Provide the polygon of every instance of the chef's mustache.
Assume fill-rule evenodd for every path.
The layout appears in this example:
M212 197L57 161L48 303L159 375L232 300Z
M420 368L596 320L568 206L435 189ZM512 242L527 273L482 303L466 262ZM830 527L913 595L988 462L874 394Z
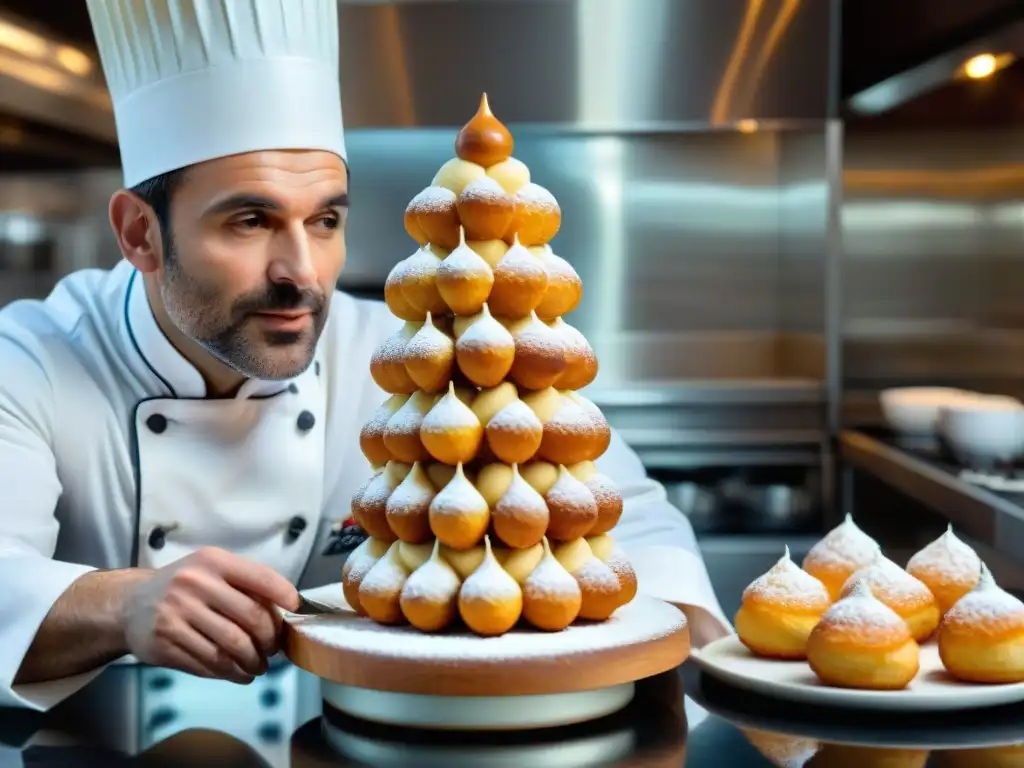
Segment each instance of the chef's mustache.
M307 309L314 314L320 314L325 304L325 296L320 290L311 288L301 289L291 283L271 283L259 291L244 296L235 302L235 315L242 316L260 312Z

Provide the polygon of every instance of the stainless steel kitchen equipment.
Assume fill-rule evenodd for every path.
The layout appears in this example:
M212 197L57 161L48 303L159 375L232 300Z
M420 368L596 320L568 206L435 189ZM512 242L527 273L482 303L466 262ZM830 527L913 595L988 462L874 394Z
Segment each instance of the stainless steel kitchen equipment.
M566 215L554 247L577 266L585 285L584 301L568 319L590 338L601 360L601 375L588 391L695 525L715 580L748 582L802 534L810 542L856 502L870 530L874 506L916 523L938 505L927 492L891 498L875 462L863 462L840 483L836 470L842 429L878 425L877 392L895 383L950 383L1006 392L1023 390L1024 372L1024 121L1019 0L922 0L837 2L714 0L341 0L342 94L353 175L349 260L340 284L353 293L379 297L389 269L414 248L399 223L404 207L453 153L452 134L474 109L482 90L516 137L516 154L558 198ZM28 59L24 39L40 39L38 66L78 79L76 88L55 91L39 78L24 79L0 101L0 303L44 292L72 268L109 266L118 259L104 207L120 176L110 158L113 117L101 98L83 98L98 77L85 10L54 0L10 0L0 18L30 34L0 39L0 91ZM1018 47L1016 61L985 82L965 79L957 58L997 46ZM996 544L985 528L978 546Z

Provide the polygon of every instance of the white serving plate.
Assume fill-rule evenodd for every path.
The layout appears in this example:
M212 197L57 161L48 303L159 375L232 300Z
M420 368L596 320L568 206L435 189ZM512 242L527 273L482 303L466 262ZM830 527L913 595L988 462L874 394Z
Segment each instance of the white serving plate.
M787 701L838 708L918 712L964 710L1024 702L1024 683L1003 685L984 685L959 682L950 677L943 667L935 642L927 643L921 647L919 675L906 689L899 691L877 691L846 689L828 686L820 681L805 661L778 661L756 657L742 644L737 635L730 635L699 649L693 648L690 656L702 672L736 687Z

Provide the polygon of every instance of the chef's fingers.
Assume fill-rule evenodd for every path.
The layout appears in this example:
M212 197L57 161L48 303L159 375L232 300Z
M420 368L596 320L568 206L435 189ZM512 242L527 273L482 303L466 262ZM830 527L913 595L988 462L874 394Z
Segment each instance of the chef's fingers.
M214 646L214 650L228 657L246 674L254 676L263 674L267 667L265 654L258 649L254 640L246 631L231 620L218 612L213 606L206 605L198 597L189 596L179 598L183 616L193 629ZM210 647L202 646L205 656L198 657L205 663L209 663ZM226 585L221 585L223 589L231 589Z
M239 589L258 597L262 597L287 610L296 610L299 605L298 591L292 583L273 569L263 564L252 562L230 553L217 550L217 554L213 556L213 564L225 579Z
M243 671L230 656L216 646L213 642L191 626L182 618L174 623L173 627L162 634L158 655L161 663L203 677L229 680L238 683L247 684L253 682L254 676Z
M222 615L236 627L244 631L264 657L271 655L277 650L277 628L273 617L278 614L274 609L236 589L230 584L211 574L206 574L204 578L196 579L191 585L192 589L191 593L204 605ZM200 630L210 636L201 626Z
M162 665L172 669L183 671L198 677L218 679L222 676L199 661L186 651L174 645L170 645L161 650Z

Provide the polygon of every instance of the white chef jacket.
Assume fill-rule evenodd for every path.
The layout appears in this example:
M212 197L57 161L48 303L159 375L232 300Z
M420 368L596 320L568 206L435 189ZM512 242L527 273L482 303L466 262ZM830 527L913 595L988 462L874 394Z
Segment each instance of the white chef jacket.
M220 547L273 567L301 588L339 581L343 555L331 545L340 521L349 516L351 497L373 472L359 445L360 428L387 397L368 373L373 350L402 324L382 304L336 292L313 365L291 381L248 380L233 399L207 399L202 375L168 342L154 319L140 275L127 261L110 270L83 270L63 278L45 301L19 300L0 310L0 705L47 709L86 683L99 671L43 684L12 686L12 681L35 634L54 602L81 575L96 568L161 567L205 545ZM598 468L616 482L624 497L624 512L613 534L634 563L642 591L686 606L694 634L726 627L687 519L667 502L663 487L648 478L637 455L615 434Z

